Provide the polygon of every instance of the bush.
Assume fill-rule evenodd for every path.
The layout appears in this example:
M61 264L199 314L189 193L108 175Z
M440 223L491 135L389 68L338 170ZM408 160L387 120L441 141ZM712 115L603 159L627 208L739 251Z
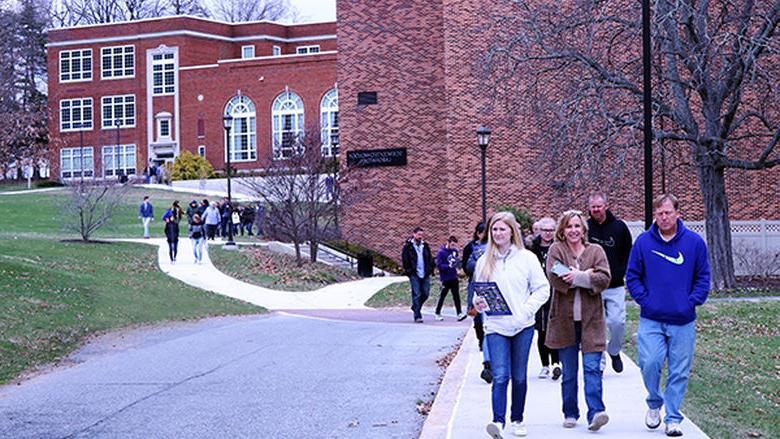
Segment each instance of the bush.
M351 243L345 240L332 240L324 243L326 245L353 257L356 257L368 253L373 257L373 265L385 271L398 274L402 274L403 272L402 267L394 260L384 255L355 243Z
M533 224L533 220L529 211L525 208L517 208L513 206L507 205L502 205L495 208L497 212L503 211L507 211L512 213L515 217L522 231L530 231Z
M172 170L170 175L173 180L196 180L208 178L215 172L212 166L204 157L197 156L187 151L183 151L176 159L173 165Z
M40 180L35 183L35 187L38 188L45 188L60 187L64 186L63 184L57 181L53 180Z

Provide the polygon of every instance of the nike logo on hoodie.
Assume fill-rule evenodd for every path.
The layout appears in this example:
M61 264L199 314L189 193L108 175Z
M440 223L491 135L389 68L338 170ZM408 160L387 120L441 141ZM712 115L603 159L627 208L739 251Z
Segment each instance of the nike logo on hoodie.
M678 251L678 255L677 257L673 257L665 254L661 252L654 250L651 252L676 265L682 265L684 261L684 259L682 253Z

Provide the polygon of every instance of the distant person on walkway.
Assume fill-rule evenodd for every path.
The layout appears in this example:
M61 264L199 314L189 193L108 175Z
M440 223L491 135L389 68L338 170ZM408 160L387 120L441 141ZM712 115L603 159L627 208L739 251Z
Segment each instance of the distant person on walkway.
M175 216L173 214L168 216L164 219L165 223L165 233L169 249L169 255L171 263L175 263L176 261L178 247L179 233L179 223L175 220Z
M197 212L201 217L201 219L203 219L205 212L205 211L210 205L209 200L204 198L198 207L198 212Z
M412 303L411 308L414 315L414 321L417 323L423 323L421 308L429 296L430 286L430 278L433 272L434 267L434 263L429 246L423 239L424 233L422 227L416 227L413 233L413 237L406 242L402 251L402 263L405 275L409 277L411 288Z
M153 209L149 196L144 196L142 202L139 207L139 211L138 215L142 222L144 229L144 238L150 238L149 225L151 221L153 221L154 214Z
M537 378L544 379L551 377L556 380L562 375L562 371L559 361L558 350L549 348L545 344L551 300L552 295L539 310L536 314L535 319L535 328L538 334L537 341L537 347L541 361L542 367ZM549 275L546 271L546 263L549 250L554 241L556 224L555 220L549 217L544 217L535 223L537 227L539 235L532 239L530 250L536 255L549 280Z
M475 227L472 241L465 246L463 252L463 264L462 268L468 277L467 298L467 303L468 315L473 316L475 333L479 347L483 354L483 369L480 374L480 377L489 384L493 381L490 360L488 343L484 343L484 333L482 313L477 312L473 305L473 276L477 261L484 253L487 243L487 236L485 224L480 221Z
M170 208L166 213L170 212L171 216L172 214L173 220L177 223L179 223L184 215L184 213L180 205L178 200L175 200L172 204Z
M618 373L623 372L623 363L620 355L624 331L626 314L625 307L625 292L624 281L626 267L632 244L632 235L624 222L616 218L609 209L607 195L602 192L597 192L590 195L588 201L589 218L587 223L589 241L600 245L606 253L610 268L611 280L608 288L601 292L605 307L606 323L609 333L607 348L613 370ZM606 356L603 355L600 370L605 370Z
M252 228L255 221L255 209L250 205L240 207L239 211L241 223L240 231L242 237L244 234L245 229L248 236L253 236Z
M209 240L214 240L221 220L221 215L218 207L216 202L212 202L210 206L206 208L203 215L204 223L205 223L207 236Z
M655 221L648 230L638 237L630 254L626 278L629 292L640 307L640 319L637 338L638 362L648 394L646 401L649 409L644 420L648 428L655 429L661 425L660 408L665 407L665 432L667 436L683 436L680 427L683 417L679 410L686 391L694 353L696 308L707 300L710 284L710 269L706 245L699 235L687 229L680 218L678 200L673 194L663 194L655 199L653 203ZM668 363L665 393L661 395L660 384L664 362Z
M198 203L196 200L192 200L189 205L186 211L187 218L188 224L192 224L192 219L195 214L199 213L199 208Z
M196 214L193 216L193 220L189 227L189 234L192 244L195 261L196 264L202 264L202 258L203 248L205 237L205 230L200 215Z
M511 378L512 384L510 419L512 433L517 436L524 436L528 433L523 423L527 388L527 373L528 359L534 331L534 315L547 300L550 293L550 286L536 257L523 247L523 239L514 216L511 212L499 212L491 216L488 241L484 254L478 259L473 278L478 282L495 282L504 298L510 314L492 314L492 310L488 309L486 300L480 296L474 296L475 309L484 313L484 327L489 348L493 378L492 389L492 402L493 420L487 426L487 431L493 438L501 438L506 422L507 388Z
M462 312L459 291L459 284L457 268L461 263L457 243L457 238L454 236L450 236L446 244L442 245L436 256L436 264L440 274L441 287L435 315L436 320L440 321L444 320L441 312L447 293L451 292L457 316L458 322L463 320L468 316Z
M555 242L550 248L545 266L553 288L553 296L549 317L546 341L548 347L558 350L562 365L563 373L561 385L565 428L574 428L579 417L577 380L580 350L582 354L585 399L588 408L587 415L589 431L597 431L610 421L603 401L602 377L600 369L601 356L606 347L606 329L601 292L609 285L610 279L609 265L605 252L599 245L587 241L587 224L581 211L571 210L561 214L556 230Z

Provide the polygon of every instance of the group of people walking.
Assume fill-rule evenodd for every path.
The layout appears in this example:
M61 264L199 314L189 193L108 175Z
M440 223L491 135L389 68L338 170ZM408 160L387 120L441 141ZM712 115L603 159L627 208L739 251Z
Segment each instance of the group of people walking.
M604 404L602 377L608 359L615 373L623 372L621 353L625 322L625 299L626 289L641 308L637 339L638 362L647 392L645 426L656 430L662 423L660 408L665 407L665 435L682 436L680 407L686 390L694 350L696 306L703 304L709 291L709 266L706 247L701 237L685 228L680 216L678 199L670 194L660 195L653 203L655 222L633 242L627 226L610 212L606 193L596 192L588 198L588 216L577 210L566 210L555 220L547 216L534 224L536 233L526 241L512 212L499 212L475 228L473 240L465 246L460 264L469 279L467 306L472 317L485 364L480 376L492 385L491 401L493 416L486 429L491 438L501 438L508 429L514 436L526 436L524 416L527 388L527 365L535 328L538 334L537 343L542 365L539 378L561 379L563 428L576 428L580 416L577 378L581 356L588 430L597 432L610 421ZM415 321L422 323L421 308L428 296L434 263L419 227L403 247L403 264L412 288L412 307ZM509 424L506 419L508 382L512 383ZM662 370L667 362L667 376L665 392L660 392ZM448 290L443 279L440 299Z

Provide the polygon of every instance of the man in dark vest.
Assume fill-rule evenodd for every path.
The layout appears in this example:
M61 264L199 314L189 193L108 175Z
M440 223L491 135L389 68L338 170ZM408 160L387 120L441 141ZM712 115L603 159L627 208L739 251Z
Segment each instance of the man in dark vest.
M429 246L423 239L423 229L417 226L414 230L413 237L405 243L402 252L402 262L405 275L409 277L411 288L412 303L411 308L414 314L414 320L417 324L423 322L421 311L423 305L429 296L430 286L430 278L433 272L433 260Z

